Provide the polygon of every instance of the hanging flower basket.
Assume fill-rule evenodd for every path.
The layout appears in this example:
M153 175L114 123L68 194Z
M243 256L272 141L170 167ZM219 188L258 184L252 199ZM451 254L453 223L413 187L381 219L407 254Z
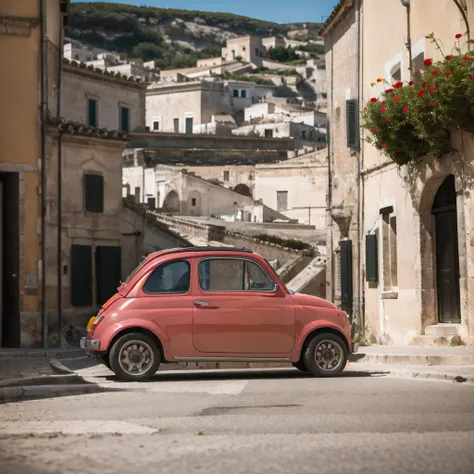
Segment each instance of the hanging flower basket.
M451 150L451 130L459 130L474 133L474 53L463 53L458 45L462 34L456 36L458 44L448 56L443 51L444 60L435 63L430 59L425 59L423 70L411 70L412 81L406 82L398 82L392 85L386 83L386 91L378 98L371 98L362 112L363 128L370 132L366 140L387 155L398 164L402 165L430 154L440 158ZM431 34L429 37L442 52L440 44ZM386 82L379 78L376 83Z

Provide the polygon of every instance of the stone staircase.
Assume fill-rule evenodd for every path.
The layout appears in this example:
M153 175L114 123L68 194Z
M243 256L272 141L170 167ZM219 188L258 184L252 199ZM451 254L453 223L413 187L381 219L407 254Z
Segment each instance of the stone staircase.
M412 341L412 345L423 346L447 346L460 345L461 339L459 332L460 325L456 324L447 324L441 324L426 326L424 335L415 336Z
M307 266L290 281L287 285L288 289L296 292L308 294L321 297L325 297L326 258L322 257L317 257L311 261L309 265Z

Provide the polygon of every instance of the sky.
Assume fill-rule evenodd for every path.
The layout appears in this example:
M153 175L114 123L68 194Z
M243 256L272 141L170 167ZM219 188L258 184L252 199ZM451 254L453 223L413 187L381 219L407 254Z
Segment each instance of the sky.
M333 8L338 2L338 0L170 0L95 0L98 1L106 1L110 3L126 3L134 5L145 5L166 8L171 8L217 12L222 12L233 13L250 17L280 23L307 22L324 22L325 18L320 17L330 15ZM71 0L74 2L87 0Z

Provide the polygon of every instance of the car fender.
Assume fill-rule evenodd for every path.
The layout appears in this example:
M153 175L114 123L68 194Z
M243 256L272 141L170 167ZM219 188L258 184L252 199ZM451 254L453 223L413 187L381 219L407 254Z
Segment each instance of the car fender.
M118 322L109 326L105 329L104 333L100 335L101 345L101 351L106 351L110 349L110 345L113 339L120 333L126 330L135 328L140 329L145 329L154 335L160 341L166 360L166 355L169 344L169 338L164 330L158 325L151 321L140 319L127 319L127 320Z
M336 324L332 322L327 320L321 319L322 320L313 321L307 324L300 333L298 337L294 352L292 354L292 360L299 360L300 358L304 343L309 335L314 332L321 329L329 329L337 331L347 344L348 351L351 352L351 342L349 341L342 328Z

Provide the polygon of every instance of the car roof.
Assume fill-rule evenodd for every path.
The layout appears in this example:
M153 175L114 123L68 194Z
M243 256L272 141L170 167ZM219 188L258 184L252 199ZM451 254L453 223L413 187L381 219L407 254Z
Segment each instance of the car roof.
M199 247L197 246L195 247L188 247L168 249L159 251L153 253L148 256L147 260L152 260L158 257L171 254L188 253L217 252L242 253L249 254L253 254L254 252L247 248L227 247L207 246L203 246Z

